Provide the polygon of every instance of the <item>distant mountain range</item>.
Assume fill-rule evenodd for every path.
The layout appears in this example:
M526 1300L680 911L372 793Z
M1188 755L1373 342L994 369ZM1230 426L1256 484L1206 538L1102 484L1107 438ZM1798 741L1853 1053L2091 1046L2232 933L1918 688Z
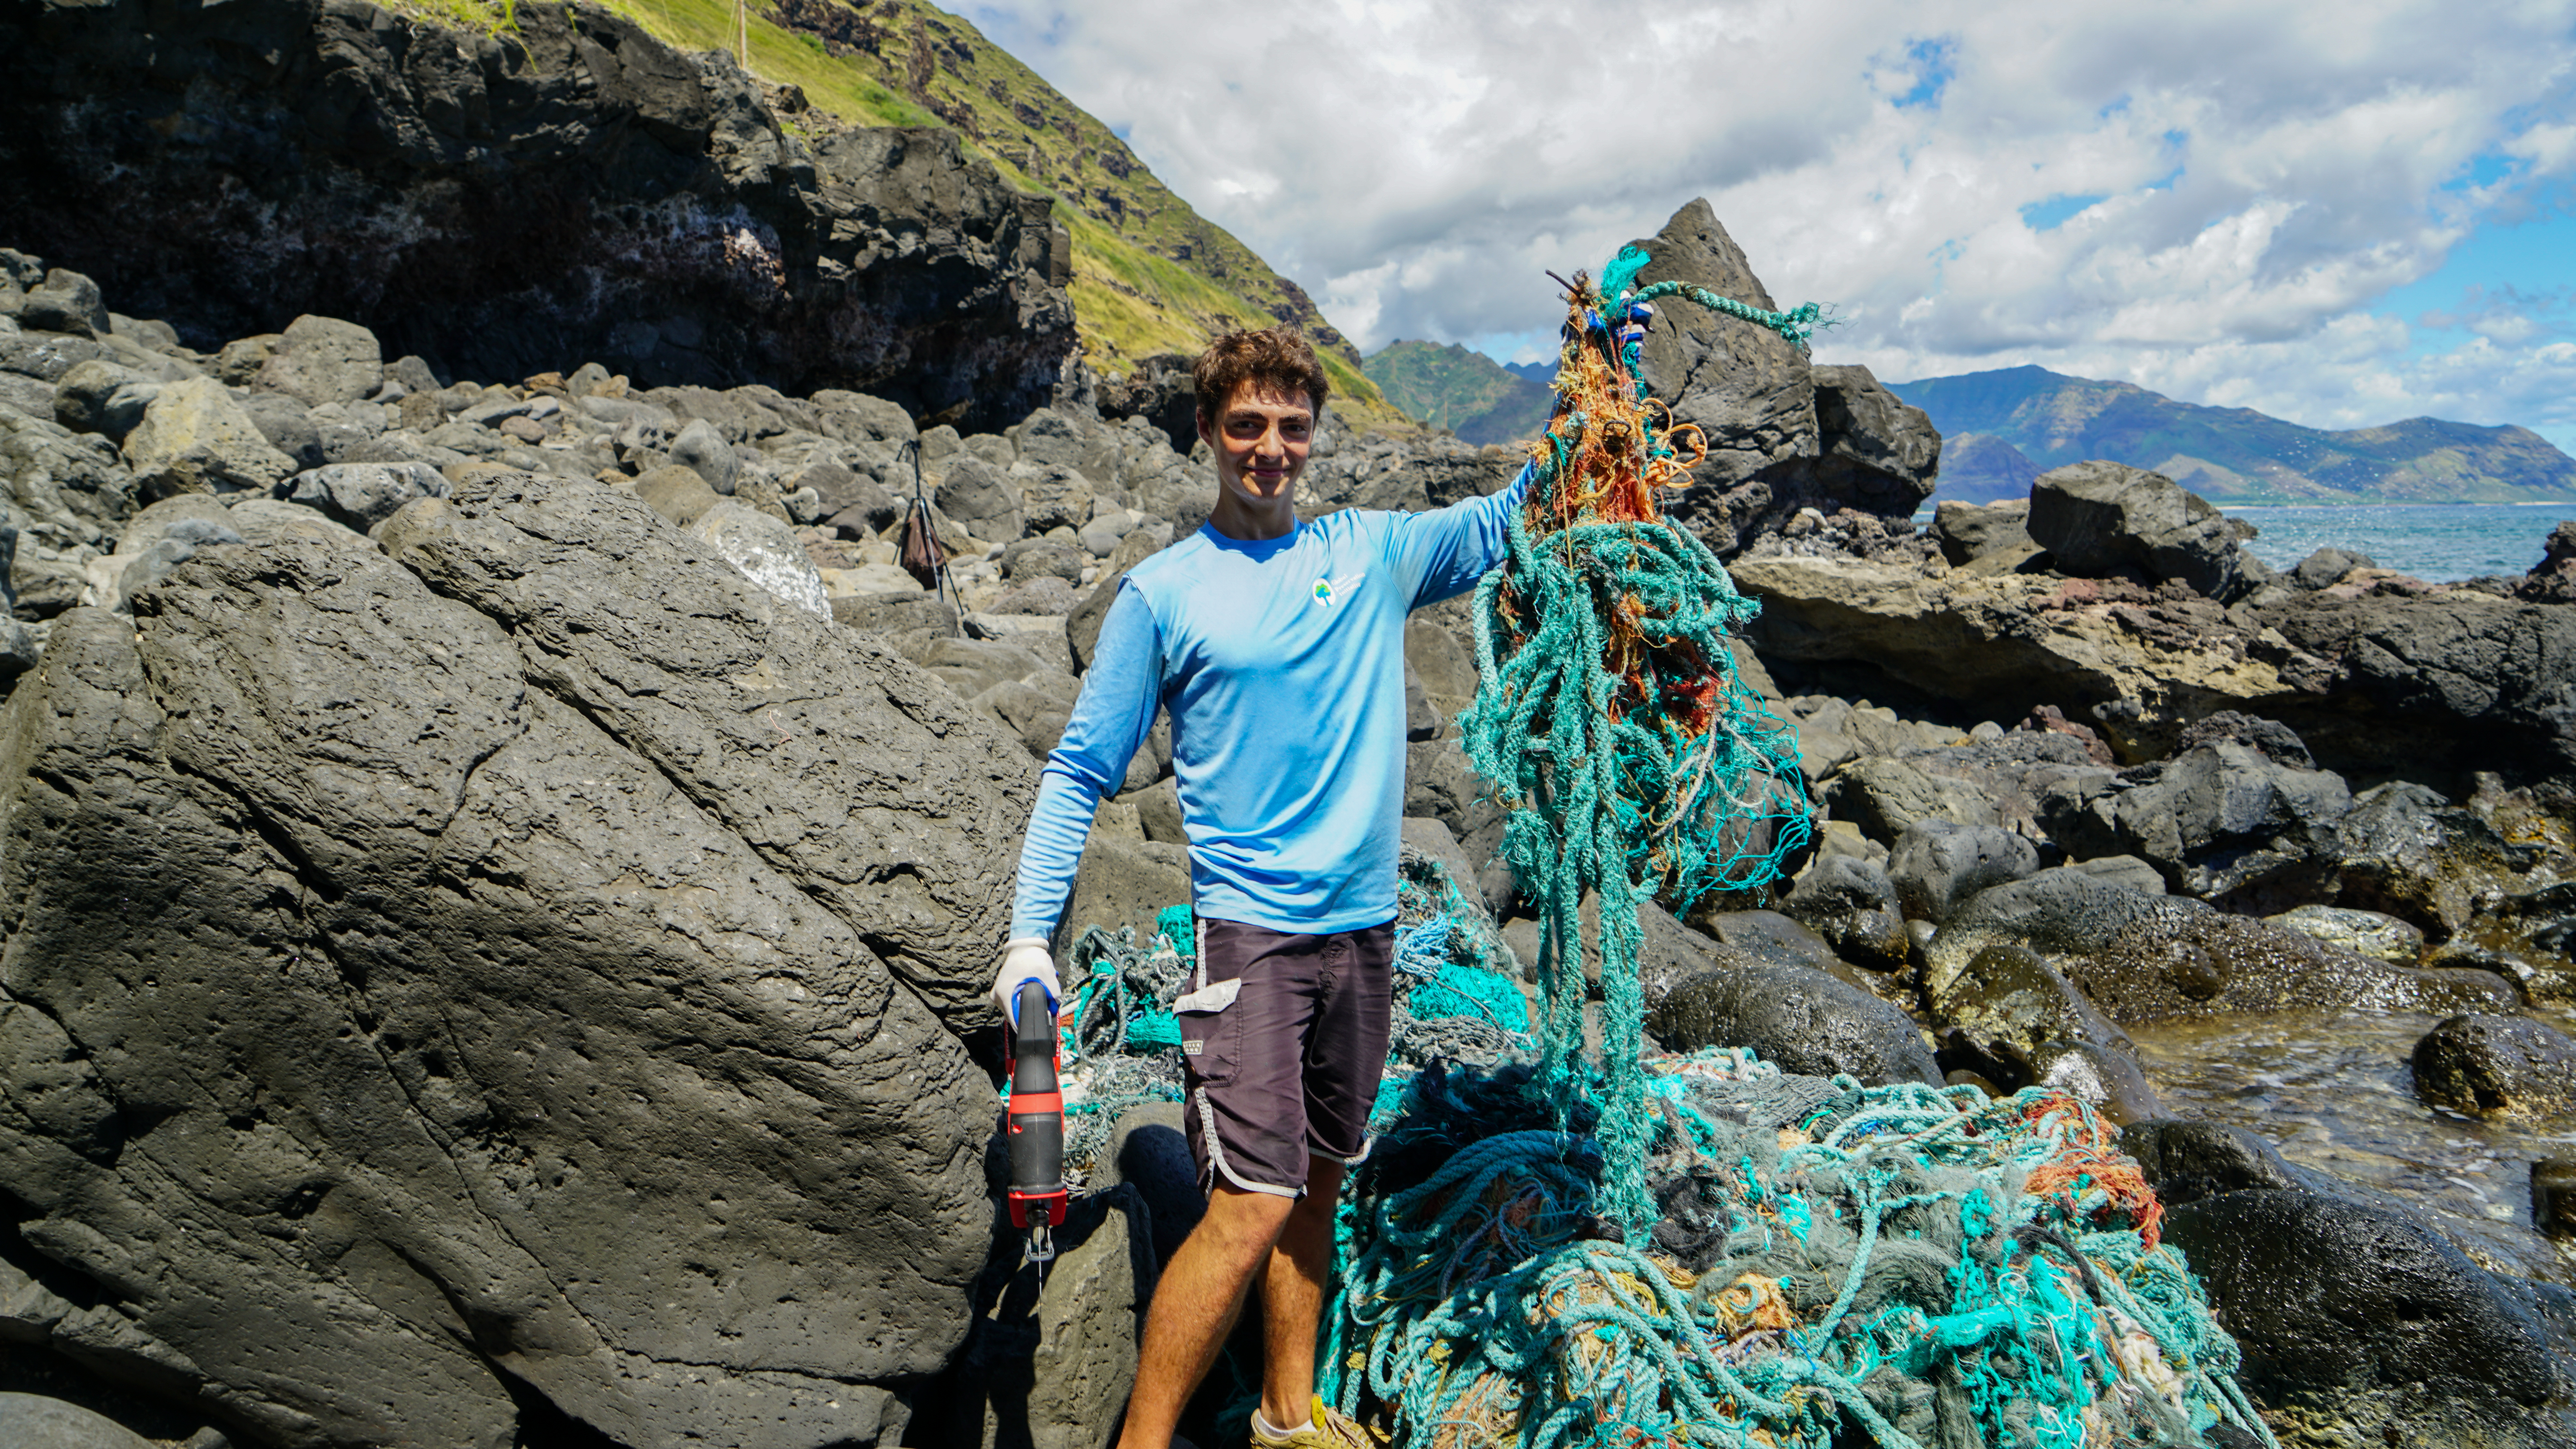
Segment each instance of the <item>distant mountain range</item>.
M2336 431L2307 428L2246 408L2216 408L2180 402L2132 384L2073 377L2027 366L1887 385L1897 396L1925 410L1945 437L1937 498L1976 502L2026 498L2032 478L2070 462L2103 458L2163 473L2190 490L2218 503L2488 503L2576 499L2576 460L2524 427L2474 425L2421 417L2372 428Z
M1553 363L1507 367L1465 347L1421 341L1398 341L1363 359L1366 374L1396 407L1433 426L1451 429L1464 442L1501 444L1532 440L1542 431L1552 406Z

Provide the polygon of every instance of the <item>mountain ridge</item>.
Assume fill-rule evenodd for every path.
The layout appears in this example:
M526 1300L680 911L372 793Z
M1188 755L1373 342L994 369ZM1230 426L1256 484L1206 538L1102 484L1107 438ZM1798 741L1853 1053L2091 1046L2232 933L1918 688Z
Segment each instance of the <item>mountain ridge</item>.
M2505 502L2576 500L2576 461L2537 434L2514 425L2485 426L2421 416L2363 429L2316 430L2247 408L2220 408L2178 401L2132 383L2070 376L2028 365L1887 384L1891 393L1925 410L1945 436L1945 462L1937 497L1969 502L2026 497L2028 476L2095 457L2161 472L2196 493L2223 504Z
M1533 440L1543 429L1554 402L1551 386L1460 345L1416 340L1398 340L1363 359L1367 374L1393 404L1431 427L1447 428L1463 441L1481 444L1506 444Z

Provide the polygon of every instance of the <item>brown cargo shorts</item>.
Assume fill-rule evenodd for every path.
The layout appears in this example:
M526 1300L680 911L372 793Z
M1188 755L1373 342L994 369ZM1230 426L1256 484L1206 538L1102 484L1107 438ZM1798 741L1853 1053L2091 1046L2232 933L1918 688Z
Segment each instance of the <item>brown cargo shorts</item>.
M1393 923L1354 931L1317 935L1285 933L1243 923L1202 918L1198 923L1197 964L1175 1006L1184 1043L1186 1137L1204 1190L1221 1180L1241 1189L1299 1198L1306 1190L1310 1152L1357 1161L1367 1148L1367 1123L1384 1066L1390 1029Z

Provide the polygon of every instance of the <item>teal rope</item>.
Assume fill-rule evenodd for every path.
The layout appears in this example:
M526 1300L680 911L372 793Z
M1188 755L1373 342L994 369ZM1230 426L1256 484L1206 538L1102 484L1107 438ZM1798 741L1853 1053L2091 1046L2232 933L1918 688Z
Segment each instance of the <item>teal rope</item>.
M1474 610L1480 689L1460 722L1469 759L1511 807L1501 848L1543 926L1541 1057L1556 1088L1560 1128L1585 1077L1580 901L1597 895L1603 1008L1599 1112L1608 1176L1602 1191L1602 1214L1637 1232L1653 1217L1642 1174L1650 1120L1644 1110L1642 1000L1636 974L1639 899L1659 895L1680 912L1709 893L1750 889L1772 880L1812 828L1795 735L1737 675L1727 640L1757 613L1701 540L1671 522L1579 522L1539 536L1529 519L1556 516L1557 491L1572 479L1575 445L1588 421L1577 413L1550 432L1547 455L1535 462L1529 504L1509 520L1507 563L1479 583ZM1707 675L1636 680L1646 698L1621 702L1630 684L1605 668L1613 615L1627 619L1648 647L1697 664ZM1620 315L1622 342L1596 313L1567 345L1621 354L1624 373L1642 390L1635 354L1640 328ZM1623 305L1683 290L1673 282L1626 294L1647 255L1632 246L1605 268L1603 296Z

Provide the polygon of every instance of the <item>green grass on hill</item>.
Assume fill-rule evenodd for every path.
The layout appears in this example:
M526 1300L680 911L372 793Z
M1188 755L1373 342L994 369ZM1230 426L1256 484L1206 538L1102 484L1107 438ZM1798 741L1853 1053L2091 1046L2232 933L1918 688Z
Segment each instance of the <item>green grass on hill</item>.
M948 126L1022 191L1050 196L1073 237L1074 273L1069 287L1085 357L1098 372L1112 376L1157 353L1195 354L1222 331L1294 321L1313 339L1337 393L1336 411L1362 429L1409 423L1368 378L1356 349L1322 317L1307 294L1164 187L1119 138L962 19L917 0L755 0L749 19L748 68L772 85L793 84L817 108L853 125ZM686 52L734 48L735 22L732 0L598 0ZM510 0L386 0L393 8L445 25L503 34L512 26Z
M1394 405L1433 426L1449 428L1467 442L1500 444L1530 441L1543 431L1554 401L1549 387L1509 370L1484 355L1454 344L1445 346L1425 341L1399 341L1365 359L1366 371Z

